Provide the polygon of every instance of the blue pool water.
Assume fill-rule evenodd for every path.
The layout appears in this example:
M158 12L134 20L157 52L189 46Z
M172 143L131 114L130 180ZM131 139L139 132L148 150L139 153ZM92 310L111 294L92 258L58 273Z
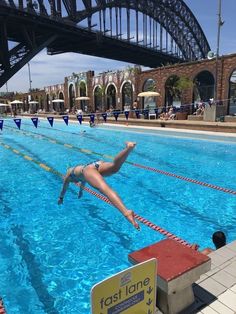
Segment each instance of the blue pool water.
M22 119L22 130L18 131L12 120L5 120L0 142L8 144L11 149L7 149L0 145L1 174L0 179L0 244L0 266L1 282L0 295L3 296L8 313L21 314L61 313L66 314L88 314L90 310L90 291L93 285L109 276L130 266L127 256L131 252L163 239L163 235L141 224L141 232L137 232L121 215L115 208L86 192L81 199L77 198L78 187L72 184L66 195L64 205L58 207L57 200L61 185L61 178L53 173L47 171L12 151L13 149L63 173L69 165L83 164L100 158L96 153L114 155L124 147L124 141L137 141L137 146L127 160L201 181L236 190L236 143L169 136L165 133L159 134L102 127L91 129L84 125L72 124L67 126L62 122L55 121L53 129L47 121L40 121L38 129L34 127L30 120ZM211 236L214 231L221 229L226 233L228 242L236 239L236 196L136 167L126 163L118 174L106 180L121 196L128 208L132 208L136 213L189 242L200 244L200 248L212 247ZM91 154L82 153L80 149L92 150ZM72 144L75 148L67 148L63 143ZM34 137L41 133L43 137ZM57 139L58 143L51 142Z

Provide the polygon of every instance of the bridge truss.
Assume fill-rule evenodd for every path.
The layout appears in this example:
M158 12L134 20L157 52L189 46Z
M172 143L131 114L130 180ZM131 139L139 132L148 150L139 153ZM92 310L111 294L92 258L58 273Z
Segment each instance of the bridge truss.
M191 11L182 0L61 0L0 0L0 87L4 84L42 49L47 48L47 52L52 55L67 52L73 52L118 60L150 67L156 67L165 64L196 60L205 58L210 48L206 38L199 24Z

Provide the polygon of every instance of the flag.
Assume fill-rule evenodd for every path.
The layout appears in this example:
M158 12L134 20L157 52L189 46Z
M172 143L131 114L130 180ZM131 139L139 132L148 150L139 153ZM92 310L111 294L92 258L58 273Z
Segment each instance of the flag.
M129 116L129 111L124 111L124 112L126 119L127 121Z
M78 117L77 118L80 124L82 124L82 115L80 114L76 116Z
M31 118L32 121L35 127L37 128L38 124L38 119L36 116L35 118Z
M51 127L53 127L53 125L54 117L47 117L49 124L50 122Z
M113 114L115 118L115 119L117 122L120 112L114 112Z
M102 116L105 122L107 121L107 113L102 113Z
M94 123L95 117L94 113L93 115L92 113L90 116L90 120L93 124Z
M4 120L0 120L0 128L2 131L3 127Z
M18 129L20 129L21 125L21 119L14 119L15 124L17 125Z
M66 124L67 126L68 124L69 117L68 116L64 116L62 117L64 121Z

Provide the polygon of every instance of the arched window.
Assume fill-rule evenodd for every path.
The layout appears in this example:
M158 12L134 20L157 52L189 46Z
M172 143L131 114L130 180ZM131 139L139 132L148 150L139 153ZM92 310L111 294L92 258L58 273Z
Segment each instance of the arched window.
M197 102L201 101L205 102L209 101L210 98L214 98L214 87L215 81L213 75L208 71L202 71L194 78L193 85L193 102Z
M145 109L152 109L156 108L156 102L155 97L151 96L149 97L143 97L142 100L142 107ZM151 91L156 91L156 82L152 79L151 78L146 80L143 86L143 90L144 92Z
M180 79L177 75L171 75L167 80L165 84L165 106L169 107L172 106L180 106L181 98L181 92L178 86Z
M75 102L75 92L74 85L72 84L70 84L69 89L69 104L70 110L73 106L74 108Z
M79 93L80 97L85 97L86 95L86 85L84 81L81 81L79 85ZM80 100L80 102L81 110L87 112L88 108L88 104L86 100Z
M94 99L95 111L102 111L103 109L103 91L101 86L97 86L94 91Z
M229 97L228 112L231 116L232 115L236 114L236 70L234 70L229 80Z
M128 108L129 107L130 107L130 109L133 101L133 93L132 84L129 82L125 82L122 88L122 109L123 111L125 106L127 110Z
M107 91L107 109L116 109L116 89L114 85L112 84L108 86Z

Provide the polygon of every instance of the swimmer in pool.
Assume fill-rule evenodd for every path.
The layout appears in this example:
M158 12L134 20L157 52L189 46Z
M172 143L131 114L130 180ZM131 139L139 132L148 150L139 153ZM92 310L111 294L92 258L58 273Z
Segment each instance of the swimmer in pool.
M111 202L126 218L138 231L140 228L134 217L134 213L132 210L128 210L116 192L112 190L110 186L106 183L103 177L111 175L119 171L121 167L127 158L129 154L134 148L136 144L135 142L126 142L126 147L116 156L112 162L106 162L101 160L90 163L86 165L78 165L72 168L69 168L65 176L63 185L58 201L59 205L63 203L64 196L70 183L73 182L80 182L83 186L87 182L93 187L99 190L103 194L108 197ZM82 188L80 188L79 197L83 196L82 195Z

